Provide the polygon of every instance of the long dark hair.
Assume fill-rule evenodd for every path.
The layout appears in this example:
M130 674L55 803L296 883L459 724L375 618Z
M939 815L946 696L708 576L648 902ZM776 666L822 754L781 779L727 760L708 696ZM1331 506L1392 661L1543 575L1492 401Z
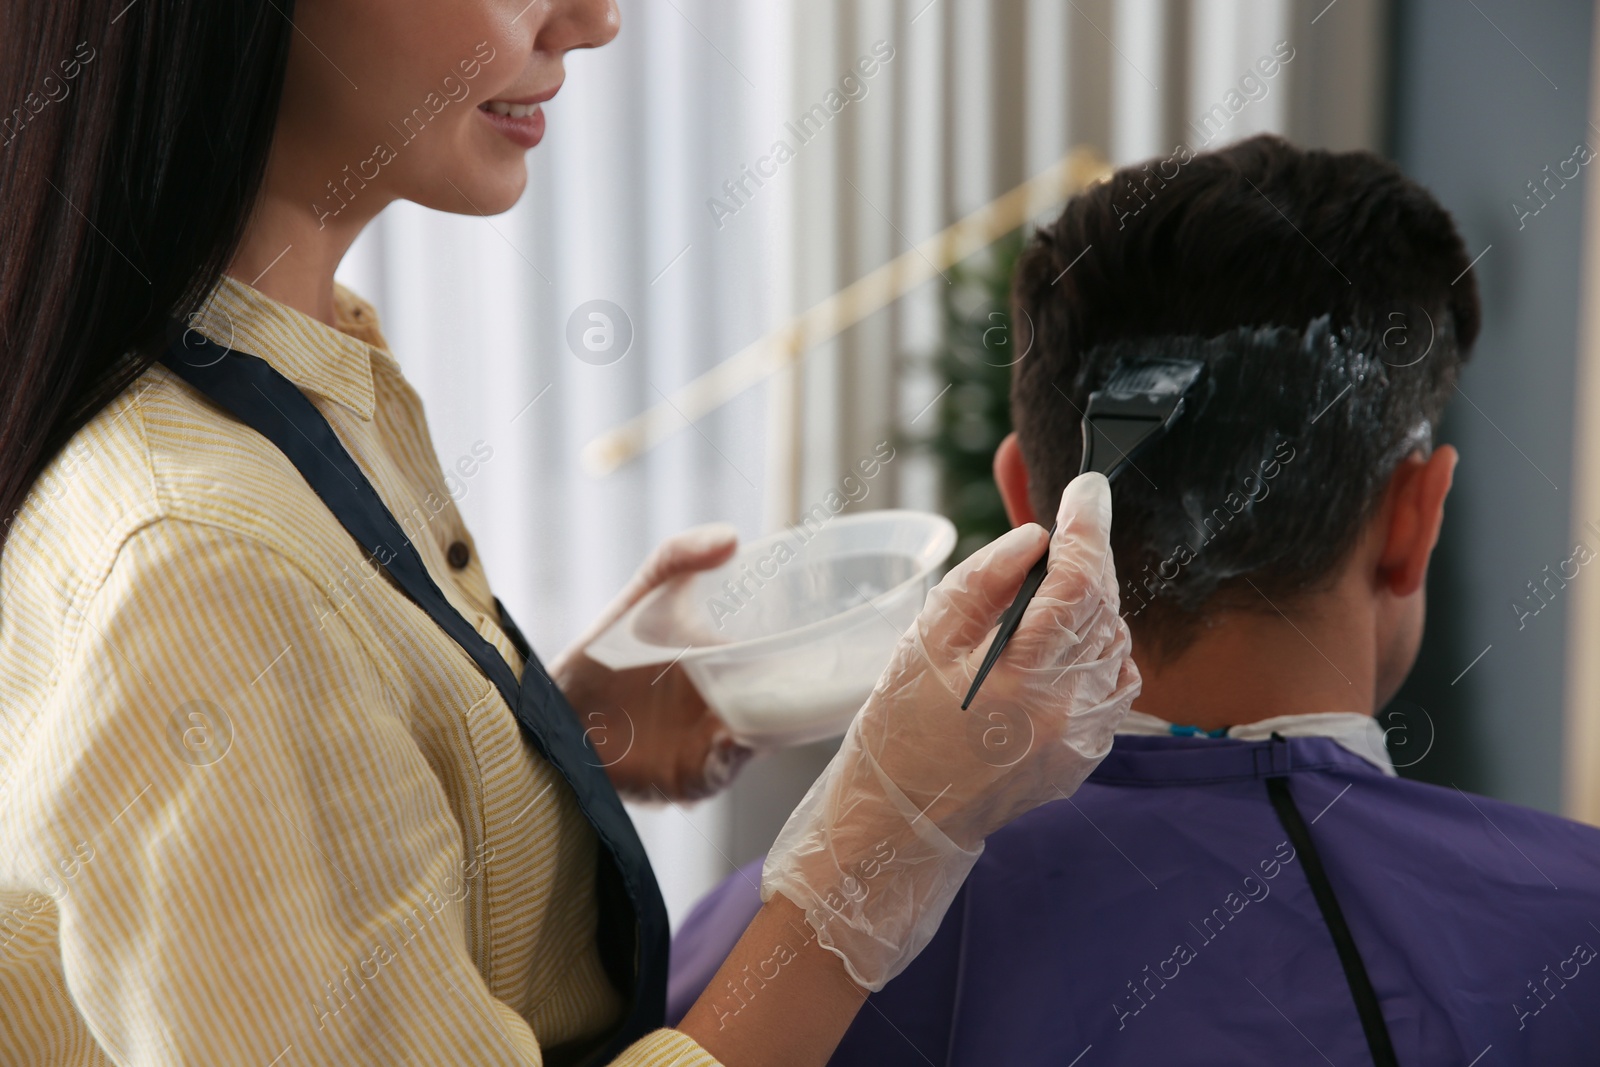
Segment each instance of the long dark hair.
M190 312L213 286L235 252L264 178L292 35L293 0L5 0L0 7L0 548L36 477L70 437L149 366L168 320Z

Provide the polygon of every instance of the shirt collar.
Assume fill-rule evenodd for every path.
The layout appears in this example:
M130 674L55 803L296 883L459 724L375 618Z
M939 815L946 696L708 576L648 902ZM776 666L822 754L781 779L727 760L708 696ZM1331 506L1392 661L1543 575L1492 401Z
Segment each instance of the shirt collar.
M190 324L212 341L260 357L299 388L346 406L364 421L371 420L376 406L372 359L392 360L378 325L377 314L370 304L335 282L336 329L278 301L229 275L223 275Z
M1385 743L1385 732L1371 715L1347 712L1326 712L1322 713L1282 715L1228 728L1223 735L1237 740L1254 741L1268 740L1274 732L1284 737L1325 737L1376 766L1387 776L1397 776ZM1143 712L1129 711L1117 729L1118 734L1195 736L1194 732Z

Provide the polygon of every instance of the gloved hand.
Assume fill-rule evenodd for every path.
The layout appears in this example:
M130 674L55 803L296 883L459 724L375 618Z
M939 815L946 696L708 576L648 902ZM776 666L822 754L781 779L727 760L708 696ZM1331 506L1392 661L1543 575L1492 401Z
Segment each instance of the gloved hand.
M585 653L587 646L650 591L673 578L722 565L737 546L737 530L727 523L710 523L684 530L659 544L625 587L589 628L550 664L550 675L572 704L613 785L627 798L647 801L700 799L726 788L752 751L734 741L724 724L711 711L680 665L651 665L618 671L600 664Z
M763 867L762 899L781 893L804 910L822 945L841 956L854 981L877 991L906 966L929 941L991 832L1034 806L1071 795L1110 749L1114 730L1140 689L1109 548L1110 494L1103 474L1080 474L1063 493L1046 576L1004 652L968 710L959 707L1001 616L1044 547L1047 533L1036 523L1016 528L954 567L929 595L832 759L782 829Z

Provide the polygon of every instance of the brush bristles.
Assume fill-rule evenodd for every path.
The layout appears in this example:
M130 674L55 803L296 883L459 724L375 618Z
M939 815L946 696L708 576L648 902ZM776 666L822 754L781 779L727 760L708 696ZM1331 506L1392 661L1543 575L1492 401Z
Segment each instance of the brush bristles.
M1197 361L1177 360L1155 360L1129 365L1119 365L1103 388L1106 392L1122 395L1145 394L1153 396L1173 396L1183 394L1196 380L1203 369L1203 364Z

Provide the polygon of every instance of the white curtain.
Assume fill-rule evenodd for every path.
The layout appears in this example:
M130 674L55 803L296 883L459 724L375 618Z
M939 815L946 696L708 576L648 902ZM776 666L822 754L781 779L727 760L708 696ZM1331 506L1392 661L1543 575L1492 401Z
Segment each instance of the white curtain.
M547 660L608 601L655 542L692 523L725 519L753 538L792 518L890 434L927 428L914 422L944 388L927 361L941 329L938 277L602 478L585 472L579 452L598 435L669 398L678 388L798 313L1059 159L1070 146L1090 143L1116 163L1168 152L1280 39L1295 42L1296 57L1267 93L1234 116L1218 143L1261 130L1314 130L1313 69L1334 78L1327 51L1375 53L1380 0L1344 0L1313 23L1317 7L1280 0L790 0L623 0L623 33L606 49L569 55L567 86L547 107L549 135L529 157L530 188L513 211L487 219L443 215L404 204L392 206L357 243L339 277L376 304L395 353L425 399L439 458L448 467L479 443L494 450L460 501L497 591ZM819 746L767 757L728 796L693 807L634 808L676 925L703 890L761 851L829 752ZM568 319L597 299L616 306L631 326L631 347L613 363L568 345ZM929 461L903 449L865 505L937 508L937 475ZM1357 143L1372 139L1375 122L1340 116L1336 135ZM793 158L773 158L782 140Z

